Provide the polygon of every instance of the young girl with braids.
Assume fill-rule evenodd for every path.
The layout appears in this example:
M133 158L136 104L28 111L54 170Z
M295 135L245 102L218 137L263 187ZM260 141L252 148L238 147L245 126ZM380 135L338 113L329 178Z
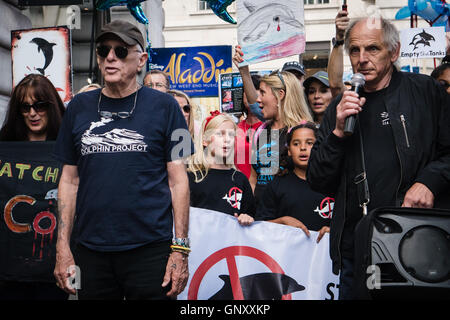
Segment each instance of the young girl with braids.
M254 221L255 207L254 199L251 187L247 178L243 173L237 171L234 165L234 149L236 126L232 118L228 115L217 112L211 112L211 116L205 119L202 125L199 136L195 138L196 148L196 153L190 158L188 166L188 173L190 188L190 206L195 207L209 209L229 214L235 216L241 225L249 225Z
M282 168L271 182L267 185L262 198L262 205L257 208L256 220L264 220L296 227L302 229L309 238L310 235L309 230L319 231L318 242L329 229L330 222L334 205L334 199L325 196L312 190L309 186L306 180L306 171L311 149L316 139L316 135L317 128L314 123L305 121L289 130L286 137L287 151L282 155L281 166Z

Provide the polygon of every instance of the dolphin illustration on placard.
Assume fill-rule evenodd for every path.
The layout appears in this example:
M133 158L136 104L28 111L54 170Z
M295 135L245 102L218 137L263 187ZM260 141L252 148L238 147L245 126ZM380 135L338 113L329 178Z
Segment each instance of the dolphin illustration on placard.
M303 29L303 24L297 20L292 10L288 7L282 4L272 3L256 9L253 5L246 4L244 3L247 9L251 13L239 24L239 28L245 32L241 39L240 43L245 46L246 42L256 42L265 36L267 32L272 32L273 30L280 31L284 29L281 25L292 27L298 29Z
M429 34L423 29L424 30L420 33L415 35L409 45L414 45L414 49L412 50L415 50L419 44L423 44L424 48L426 46L430 46L430 41L435 41L435 37L434 39L433 35Z
M57 45L55 44L57 43L50 43L46 40L42 38L34 38L29 42L31 43L35 43L38 47L38 52L42 51L43 55L44 55L45 61L44 66L41 68L35 68L43 75L45 75L45 70L50 64L53 59L53 46Z

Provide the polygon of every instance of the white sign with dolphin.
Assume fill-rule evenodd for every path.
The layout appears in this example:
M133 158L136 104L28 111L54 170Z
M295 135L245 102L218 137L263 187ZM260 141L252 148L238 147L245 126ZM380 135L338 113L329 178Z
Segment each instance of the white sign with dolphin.
M411 58L415 59L434 58L440 58L445 56L446 52L446 42L445 27L431 27L427 28L413 28L402 30L400 34L401 47L400 58Z
M41 28L22 30L11 30L12 81L14 87L26 76L30 74L40 74L48 78L55 87L64 102L68 102L72 97L72 77L71 54L71 36L70 29L65 26L60 26L56 27Z
M252 64L300 54L304 52L305 48L305 35L304 20L303 1L291 0L280 0L275 2L272 0L237 0L238 28L238 42L241 46L244 53L244 61L242 65Z

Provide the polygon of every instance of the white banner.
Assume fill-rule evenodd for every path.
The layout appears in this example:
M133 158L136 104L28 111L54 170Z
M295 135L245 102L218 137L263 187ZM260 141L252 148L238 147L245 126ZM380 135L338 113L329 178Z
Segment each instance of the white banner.
M274 299L295 300L338 300L338 277L332 273L332 265L329 256L329 237L327 233L318 244L317 241L318 232L310 231L309 239L301 229L268 222L256 222L246 227L240 226L233 216L205 209L191 208L189 230L192 251L189 257L189 280L185 290L178 296L178 300L206 300L210 299L229 300L270 300Z
M437 58L444 57L446 53L446 42L445 27L430 27L428 28L414 28L402 30L400 34L401 47L400 58L407 58L422 59L427 58Z

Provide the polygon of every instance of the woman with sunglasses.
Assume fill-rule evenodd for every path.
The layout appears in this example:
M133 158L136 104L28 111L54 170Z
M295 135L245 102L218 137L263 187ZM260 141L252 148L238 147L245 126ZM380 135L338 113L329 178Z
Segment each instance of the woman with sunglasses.
M188 95L181 91L173 89L167 91L167 93L173 96L178 103L188 126L189 131L192 137L194 137L195 133L198 133L199 129L195 122L195 116L194 105L190 99Z
M44 76L36 74L30 74L20 81L15 87L11 96L5 121L0 133L0 141L47 141L56 139L62 120L62 116L65 111L63 103L52 83ZM20 273L22 281L7 279L0 280L0 300L67 300L69 295L57 287L53 279L52 267L55 263L55 255L46 255L42 258L36 259L32 257L21 258L29 265L35 264L34 268L25 266ZM19 249L24 240L9 232L1 236L15 244ZM55 253L55 240L43 243L42 251ZM47 263L51 267L48 269L44 268ZM0 229L4 232L9 230ZM32 272L28 271L33 268Z
M60 97L52 83L46 77L36 74L30 74L20 81L13 91L9 103L8 110L4 124L0 132L0 141L35 141L56 140L56 139L65 109Z
M250 177L250 182L254 190L257 203L260 204L262 195L266 186L273 178L280 168L280 157L285 147L287 130L304 121L312 121L312 116L306 103L300 83L296 77L290 72L281 72L278 70L261 78L257 101L262 109L262 113L267 122L260 126L255 134L254 139L252 165L252 169Z

